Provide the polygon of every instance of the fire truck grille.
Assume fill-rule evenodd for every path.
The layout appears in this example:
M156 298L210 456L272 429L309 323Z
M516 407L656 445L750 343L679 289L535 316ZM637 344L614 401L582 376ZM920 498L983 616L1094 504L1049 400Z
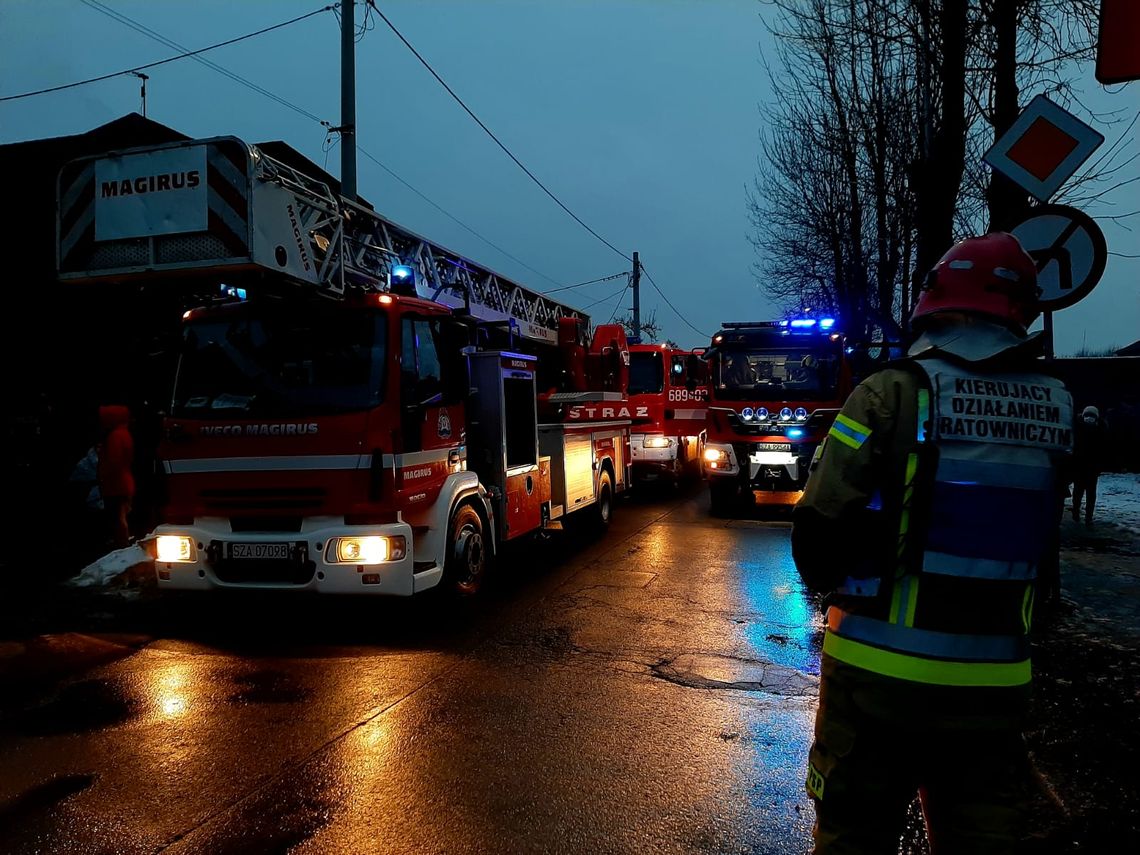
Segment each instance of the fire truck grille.
M253 516L231 517L231 531L240 533L249 532L278 532L299 533L303 526L303 517L299 515L286 516L280 515L260 515Z
M214 566L214 571L220 581L233 584L281 584L304 585L310 582L314 574L314 566L312 562L303 563L293 562L273 562L265 561L240 564L232 562L222 562Z
M148 248L144 240L136 241L118 241L95 247L87 267L93 270L146 266L148 262Z
M228 512L265 512L278 513L288 511L300 511L321 509L325 503L328 491L319 487L296 487L294 488L243 488L203 490L200 495L202 503L207 509Z
M219 238L210 234L194 234L187 235L156 238L155 243L156 262L160 264L218 258L224 258L234 255Z

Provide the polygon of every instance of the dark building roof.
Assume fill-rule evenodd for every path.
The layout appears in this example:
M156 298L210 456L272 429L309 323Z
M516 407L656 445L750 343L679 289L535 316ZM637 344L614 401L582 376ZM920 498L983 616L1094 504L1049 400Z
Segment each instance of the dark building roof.
M137 113L130 113L83 133L59 137L29 140L0 146L0 167L12 192L9 198L21 200L18 205L5 205L0 212L0 233L21 236L22 252L16 255L14 275L25 280L55 278L55 251L56 183L59 170L65 163L78 158L110 151L189 140L189 136ZM278 140L256 144L268 155L328 184L334 192L339 192L339 181L285 142ZM361 204L371 208L362 198Z
M112 151L190 140L188 135L134 112L80 134L23 141L0 146L0 166L10 191L10 204L0 207L0 230L19 251L10 253L5 276L8 317L19 318L0 339L0 359L22 368L7 379L10 395L17 386L50 391L61 401L91 393L99 382L133 390L146 384L144 375L148 369L141 355L155 350L146 339L148 331L163 332L166 319L175 330L181 315L179 292L191 288L192 282L160 282L146 289L127 283L91 285L84 283L58 283L56 274L57 180L60 169L71 160ZM339 190L339 181L281 140L260 144L267 154Z
M1139 340L1116 351L1115 355L1120 357L1131 356L1140 356L1140 340Z
M0 234L21 235L22 252L14 255L16 276L38 279L55 277L55 238L56 183L59 170L66 163L77 158L106 151L142 145L151 145L190 139L177 131L134 112L81 134L51 138L31 140L0 146L0 166L10 190L9 198L20 202L3 206L0 210Z

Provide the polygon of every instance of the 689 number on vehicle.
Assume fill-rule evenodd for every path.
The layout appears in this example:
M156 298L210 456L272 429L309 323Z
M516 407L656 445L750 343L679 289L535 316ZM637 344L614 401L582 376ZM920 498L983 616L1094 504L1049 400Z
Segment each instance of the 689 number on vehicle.
M668 390L668 402L700 402L707 401L708 397L707 390L698 388L694 390L690 390L686 388L672 388Z

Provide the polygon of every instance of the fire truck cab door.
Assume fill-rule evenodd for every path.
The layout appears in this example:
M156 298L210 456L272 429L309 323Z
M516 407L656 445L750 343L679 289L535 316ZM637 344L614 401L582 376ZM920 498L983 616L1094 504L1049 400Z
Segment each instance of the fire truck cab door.
M455 391L454 366L446 365L441 358L442 335L439 319L408 316L401 323L401 429L404 454L450 448L461 444L464 421L461 401Z

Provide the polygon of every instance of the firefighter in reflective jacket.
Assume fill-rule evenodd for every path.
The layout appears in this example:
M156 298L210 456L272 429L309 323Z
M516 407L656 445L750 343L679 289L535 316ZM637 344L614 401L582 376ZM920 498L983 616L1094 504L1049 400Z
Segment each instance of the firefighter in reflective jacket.
M816 457L804 495L794 511L792 539L795 562L808 588L826 593L827 620L821 664L820 700L806 788L816 802L815 853L895 853L910 801L919 793L933 852L1007 852L1016 845L1029 774L1021 726L1031 682L1028 642L1037 569L1056 521L1057 470L1072 444L1072 402L1063 385L1037 368L1040 342L1025 332L1036 313L1036 267L1013 235L994 233L955 244L929 275L912 317L918 337L905 358L869 377L852 393Z

